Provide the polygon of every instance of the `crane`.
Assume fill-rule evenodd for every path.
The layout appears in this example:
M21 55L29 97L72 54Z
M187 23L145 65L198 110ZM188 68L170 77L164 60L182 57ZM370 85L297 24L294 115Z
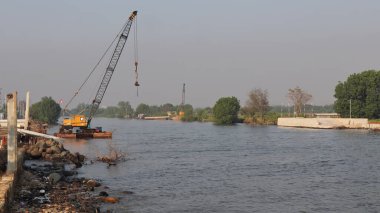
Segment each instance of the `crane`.
M91 122L101 103L109 84L118 62L122 52L127 40L132 24L134 20L137 15L137 11L133 11L128 20L120 35L114 51L110 60L108 67L107 67L99 87L90 107L89 113L87 119L86 116L81 114L73 115L69 118L64 118L62 126L60 130L61 134L65 130L71 130L75 127L80 127L82 130L87 132L92 131L91 126ZM135 71L137 75L137 69L138 63L136 59L135 64ZM136 78L135 86L139 86ZM74 96L77 95L78 91Z
M179 118L181 118L185 116L184 108L185 102L185 83L183 83L182 94L182 99L180 107L179 116Z

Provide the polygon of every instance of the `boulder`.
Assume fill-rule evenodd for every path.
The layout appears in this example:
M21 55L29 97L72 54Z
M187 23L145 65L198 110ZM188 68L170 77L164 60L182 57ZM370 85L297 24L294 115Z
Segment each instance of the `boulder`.
M77 158L79 162L84 162L85 158L85 156L80 154L77 152L76 151L75 155Z
M35 149L31 151L30 154L32 158L36 158L36 159L41 157L42 156L42 152L41 152L37 149Z
M41 148L47 148L48 146L45 141L38 141L35 145L36 147Z
M99 187L101 184L95 180L91 179L89 180L85 183L88 187Z
M61 153L61 149L60 148L56 146L53 146L49 148L54 152L52 153L59 154Z
M108 195L108 193L104 191L101 191L99 194L99 196L107 197Z
M47 148L46 151L47 154L52 154L53 152L54 151L50 148Z
M68 153L67 151L62 151L60 154L60 155L63 159Z
M48 180L53 184L56 184L62 177L60 174L56 173L52 173L48 176Z

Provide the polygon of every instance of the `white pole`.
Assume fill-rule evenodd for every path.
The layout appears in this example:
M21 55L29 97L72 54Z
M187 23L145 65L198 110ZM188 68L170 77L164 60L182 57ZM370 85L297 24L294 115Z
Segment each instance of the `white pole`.
M30 95L29 91L27 91L26 96L26 103L25 114L25 118L24 129L28 129L29 119L29 111L30 99Z

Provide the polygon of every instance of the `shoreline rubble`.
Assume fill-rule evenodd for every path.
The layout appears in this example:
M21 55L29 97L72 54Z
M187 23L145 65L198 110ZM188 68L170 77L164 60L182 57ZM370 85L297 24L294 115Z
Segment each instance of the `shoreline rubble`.
M23 170L15 189L14 199L9 212L100 212L102 203L116 203L120 199L113 197L109 197L107 192L101 191L104 189L95 190L95 188L100 188L101 184L98 180L77 177L77 173L76 169L82 166L85 160L85 156L78 153L72 153L64 148L61 143L51 140L38 140L37 142L23 145L19 148L24 154L24 159Z

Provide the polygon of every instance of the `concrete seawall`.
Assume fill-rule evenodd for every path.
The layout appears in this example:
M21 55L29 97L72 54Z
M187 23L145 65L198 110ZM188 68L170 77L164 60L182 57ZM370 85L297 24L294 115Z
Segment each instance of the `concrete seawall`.
M378 125L369 124L368 119L362 118L351 118L353 119L347 118L307 118L298 117L294 118L278 118L278 121L277 126L292 127L307 128L330 129L342 128L361 129L365 128L364 129L372 128L376 129L380 127L379 123Z
M0 183L0 213L4 213L8 212L11 203L12 203L14 195L14 191L19 177L22 172L23 158L23 153L19 151L18 153L17 168L16 172L12 173L6 173L1 176Z

